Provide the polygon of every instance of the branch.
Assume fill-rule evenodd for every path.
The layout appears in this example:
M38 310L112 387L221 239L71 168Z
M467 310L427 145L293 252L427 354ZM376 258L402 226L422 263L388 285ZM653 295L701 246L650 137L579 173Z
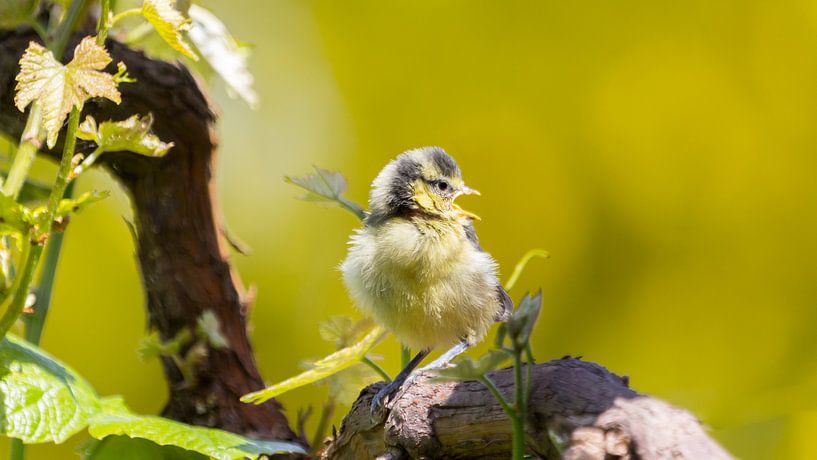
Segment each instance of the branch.
M83 114L91 114L98 120L122 120L134 114L154 114L154 131L162 140L175 143L175 147L163 158L149 158L128 152L110 152L100 160L128 189L135 211L138 258L147 295L149 324L158 330L163 340L169 340L183 329L195 330L197 320L205 311L212 311L218 319L221 331L229 343L225 349L208 346L207 353L192 367L193 377L186 380L171 358L163 361L170 397L163 415L188 423L216 427L257 438L295 440L280 404L274 400L259 406L240 403L239 396L264 387L253 356L246 329L247 304L244 300L240 280L228 262L228 253L222 237L212 192L212 166L218 143L212 129L215 117L205 96L190 73L181 65L151 59L115 41L108 40L105 45L114 59L108 71L116 72L115 63L122 60L137 83L120 85L122 105L97 100L87 103ZM23 127L24 115L14 108L13 100L18 61L29 41L40 41L32 30L0 31L0 131L17 138ZM92 143L78 141L77 150L86 152L93 147ZM67 48L67 54L71 53L80 36L75 34ZM61 140L52 152L43 152L52 156L61 149Z
M528 414L526 447L530 452L546 459L587 460L624 459L725 460L733 458L707 435L700 423L689 413L659 400L637 393L628 387L627 378L618 377L597 364L568 357L535 366ZM427 375L421 375L398 394L384 420L372 420L369 415L370 399L384 383L377 383L365 388L343 421L340 432L328 443L323 459L381 458L388 459L421 458L508 458L511 450L511 423L495 399L484 385L475 381L443 383L432 383ZM509 395L513 392L513 368L492 372L490 377L504 394Z

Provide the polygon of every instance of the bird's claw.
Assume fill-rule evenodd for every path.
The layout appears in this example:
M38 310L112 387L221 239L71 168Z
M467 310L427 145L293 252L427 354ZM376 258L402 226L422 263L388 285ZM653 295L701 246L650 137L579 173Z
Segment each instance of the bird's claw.
M374 419L383 408L385 403L384 399L388 396L391 391L388 385L387 385L375 394L376 395L372 398L369 410L371 419Z

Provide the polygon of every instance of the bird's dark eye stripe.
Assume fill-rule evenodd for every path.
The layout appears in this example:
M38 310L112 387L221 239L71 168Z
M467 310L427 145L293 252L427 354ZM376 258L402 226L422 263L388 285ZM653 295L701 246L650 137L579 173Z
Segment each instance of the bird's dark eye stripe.
M445 180L430 180L429 183L430 184L434 187L441 191L446 191L450 188L450 184Z

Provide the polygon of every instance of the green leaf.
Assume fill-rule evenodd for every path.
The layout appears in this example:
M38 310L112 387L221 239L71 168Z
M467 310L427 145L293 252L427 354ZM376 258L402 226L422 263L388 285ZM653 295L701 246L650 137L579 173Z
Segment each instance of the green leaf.
M18 82L16 89L15 104L21 112L33 101L41 104L43 112L41 126L47 137L48 146L53 147L67 115L73 107L81 109L85 101L92 97L105 97L117 103L122 101L112 75L101 71L112 61L105 49L96 43L93 37L85 37L74 50L74 58L66 65L61 64L50 51L35 42L31 42L20 60L21 71L16 78Z
M135 115L121 121L105 121L98 125L95 119L90 115L78 126L77 137L84 140L94 141L97 145L96 153L116 151L128 151L146 156L155 157L162 157L173 147L173 143L164 143L155 135L150 132L153 121L152 113L142 117Z
M302 198L309 201L322 201L326 202L337 201L340 196L347 190L347 183L344 176L340 173L323 169L315 166L316 173L304 176L285 176L285 181L300 187L309 192Z
M59 218L67 216L70 214L79 212L83 210L88 206L104 199L111 195L109 191L93 191L84 193L77 198L67 199L62 199L59 204L55 217Z
M89 384L72 370L33 345L8 334L0 345L0 434L21 439L26 443L54 442L59 443L88 426L91 435L99 439L112 435L124 435L129 437L146 439L160 445L170 445L219 459L235 459L254 458L262 454L289 453L305 453L301 446L287 442L253 440L225 431L188 425L160 417L132 414L120 397L99 398Z
M142 14L153 26L165 42L175 50L196 61L198 57L194 52L188 43L184 41L182 33L190 28L190 20L184 17L180 11L176 9L176 0L144 0L142 7Z
M27 208L18 203L11 197L0 193L0 236L9 235L19 235L28 232L33 221L33 217L31 211Z
M539 257L547 260L550 256L548 252L542 249L532 249L525 253L515 266L513 271L510 277L504 286L506 291L509 291L513 288L530 260L535 257Z
M295 185L302 188L308 192L301 198L307 201L326 202L336 202L355 214L360 219L365 218L366 214L360 206L344 198L342 195L347 189L347 182L343 175L337 172L326 170L315 166L315 174L303 176L285 176L284 180L288 183Z
M363 356L381 340L385 337L386 333L381 327L375 326L362 340L348 347L342 349L314 363L312 368L298 375L259 391L247 394L241 398L241 402L259 404L288 391L320 380L337 373L359 362Z
M453 366L438 369L434 371L436 375L435 380L440 381L451 381L474 380L478 379L489 372L495 369L511 356L506 352L501 350L491 350L479 358L476 362L468 357L464 357L456 362Z
M192 22L188 35L191 40L209 66L215 71L232 91L240 97L252 108L256 108L258 104L258 97L253 88L254 79L247 66L247 47L241 47L224 25L215 15L208 10L198 5L191 5L188 14Z
M84 193L78 197L69 199L67 198L61 200L59 204L54 218L55 222L61 222L66 218L72 214L82 211L88 206L101 200L109 196L111 192L105 191L100 192L95 191ZM48 228L45 219L48 215L47 208L45 204L34 209L32 214L33 216L31 220L35 223L42 229Z
M520 302L519 306L513 313L507 322L507 331L515 350L520 351L526 347L533 329L540 313L542 301L542 295L540 291L539 293L532 297L526 294Z
M112 397L102 400L103 409L90 420L89 433L99 439L112 435L123 435L133 438L147 439L159 445L172 445L184 449L201 453L219 460L243 459L247 457L254 458L262 454L291 453L306 453L301 446L289 442L252 440L226 431L189 425L157 416L142 416L131 413L120 397Z
M44 352L18 338L8 334L0 344L0 393L2 400L0 411L0 434L21 439L26 443L62 442L85 427L91 417L99 408L98 397L88 383L68 367L57 361Z
M212 311L208 310L201 315L197 321L197 327L199 334L206 338L212 347L218 349L223 348L227 348L228 344L227 340L221 332L220 324L218 319Z
M323 340L334 343L338 349L344 348L360 339L368 331L372 324L371 320L365 319L354 322L351 317L340 315L330 317L328 320L319 323L319 334Z
M174 446L161 446L145 439L122 436L108 436L101 440L93 440L83 449L82 458L86 460L144 460L148 459L155 460L206 460L210 457Z

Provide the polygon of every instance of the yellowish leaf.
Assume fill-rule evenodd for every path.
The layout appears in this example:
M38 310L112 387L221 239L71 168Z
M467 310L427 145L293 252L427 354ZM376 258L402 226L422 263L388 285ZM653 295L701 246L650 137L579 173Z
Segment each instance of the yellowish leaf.
M260 404L276 396L296 388L318 381L335 374L359 362L373 346L385 337L386 333L380 326L375 326L362 340L346 348L340 350L314 363L312 368L298 375L259 391L247 394L241 398L241 402Z
M16 89L15 104L21 112L31 103L35 101L40 104L43 112L41 129L46 133L48 146L53 148L66 116L74 106L80 109L86 100L93 97L105 97L117 103L121 103L121 98L112 75L101 71L112 61L106 50L95 42L94 38L89 36L84 38L74 50L74 58L66 65L62 65L49 50L32 41L20 61L21 70L16 79L18 83Z
M184 17L181 12L177 9L175 0L144 0L142 7L142 14L153 26L157 32L168 45L184 55L192 59L197 61L198 57L189 44L185 42L182 33L190 28L190 20Z

